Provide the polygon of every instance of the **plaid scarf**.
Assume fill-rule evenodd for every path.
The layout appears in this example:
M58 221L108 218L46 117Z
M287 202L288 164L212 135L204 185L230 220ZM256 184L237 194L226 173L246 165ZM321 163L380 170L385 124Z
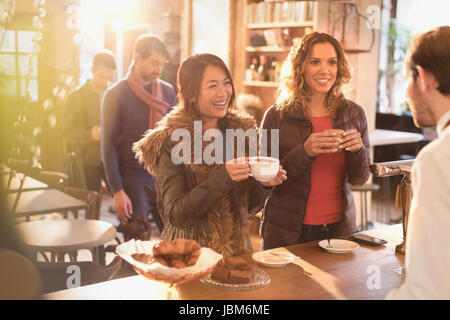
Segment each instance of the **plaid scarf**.
M169 106L166 102L162 100L162 96L161 85L158 79L155 79L152 83L152 95L142 86L137 77L136 72L133 66L127 74L127 81L131 88L138 98L144 102L149 108L149 129L153 129L156 123L161 120Z

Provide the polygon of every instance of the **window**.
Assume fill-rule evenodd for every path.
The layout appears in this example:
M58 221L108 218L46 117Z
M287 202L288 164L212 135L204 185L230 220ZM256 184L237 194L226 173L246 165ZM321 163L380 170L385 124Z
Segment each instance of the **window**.
M380 70L378 100L378 111L384 113L400 113L409 112L409 107L406 101L406 80L403 78L404 74L404 66L405 54L411 37L419 33L425 32L438 26L450 24L449 11L450 13L450 2L438 0L383 0L382 23L380 45L380 57L379 66Z
M21 31L8 30L0 32L0 75L3 83L0 87L0 94L14 96L20 96L24 97L28 95L32 101L38 101L38 70L37 55L34 49L34 39L36 35L36 31Z

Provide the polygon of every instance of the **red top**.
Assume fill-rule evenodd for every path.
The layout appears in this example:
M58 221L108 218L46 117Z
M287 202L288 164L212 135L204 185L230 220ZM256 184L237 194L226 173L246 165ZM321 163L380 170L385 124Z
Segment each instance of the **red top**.
M311 164L310 187L310 191L306 207L305 217L303 223L310 225L314 225L329 224L337 222L341 219L342 213L342 201L343 193L342 188L345 166L345 156L343 151L332 153L317 155L315 161ZM313 117L311 120L313 127L313 133L323 132L326 129L333 129L332 124L328 116L323 117Z

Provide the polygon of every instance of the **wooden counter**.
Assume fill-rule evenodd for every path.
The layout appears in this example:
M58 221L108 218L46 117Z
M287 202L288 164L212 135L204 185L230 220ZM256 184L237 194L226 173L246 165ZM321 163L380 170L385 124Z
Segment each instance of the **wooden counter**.
M255 300L263 299L268 300L331 299L383 299L389 291L402 283L404 276L394 270L404 266L404 256L399 254L395 253L395 245L401 242L402 236L401 224L364 232L388 240L388 245L379 247L371 247L362 245L352 253L342 254L329 253L318 246L318 242L314 242L282 248L301 257L289 265L281 268L259 267L270 275L271 281L269 285L259 289L248 291L234 291L217 289L205 285L198 280L183 284L179 288L179 299L206 300L244 300L248 299ZM64 290L43 295L43 299L166 299L167 285L157 282L148 280L140 276L133 276L88 286ZM306 274L304 270L311 274Z

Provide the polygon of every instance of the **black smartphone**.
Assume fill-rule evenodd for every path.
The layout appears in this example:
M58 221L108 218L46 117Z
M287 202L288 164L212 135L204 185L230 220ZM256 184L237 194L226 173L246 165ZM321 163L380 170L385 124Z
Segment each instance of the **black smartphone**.
M373 237L363 234L352 234L350 237L350 239L355 241L361 243L373 246L378 246L383 245L387 243L387 241L382 239Z

